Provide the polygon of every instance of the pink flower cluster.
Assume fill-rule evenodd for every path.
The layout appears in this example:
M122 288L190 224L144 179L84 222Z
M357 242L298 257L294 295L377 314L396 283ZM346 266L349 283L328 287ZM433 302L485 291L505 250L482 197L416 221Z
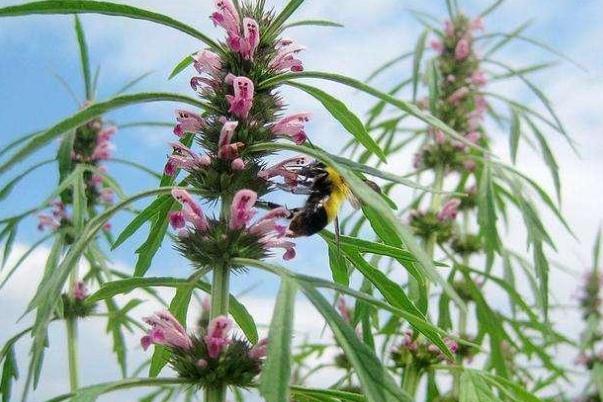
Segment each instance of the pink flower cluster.
M239 230L244 230L257 237L265 249L280 248L286 249L282 259L289 260L295 257L294 243L285 238L286 226L279 224L280 220L288 217L291 213L286 209L281 207L270 210L261 218L253 223L251 221L255 214L254 206L257 200L257 194L253 191L244 189L237 192L232 200L229 223L229 228L234 231ZM195 231L204 232L208 231L210 227L201 207L190 195L185 189L172 189L172 195L182 206L182 210L170 213L170 225L182 236L187 236L189 232L186 228L187 224L191 225Z
M77 281L74 286L72 290L73 296L75 300L79 301L83 301L88 295L88 289L86 285L83 281Z
M437 218L441 221L445 221L449 220L450 221L455 220L458 213L458 208L461 203L460 199L456 198L452 198L445 203L442 207L439 213L438 211Z
M151 344L156 344L186 350L190 350L192 346L192 342L185 329L169 311L160 311L151 316L143 318L144 322L151 327L148 333L141 338L141 345L146 351Z
M217 9L210 17L214 24L225 29L227 34L227 43L231 50L240 54L244 59L253 60L256 51L260 43L260 36L258 23L252 18L246 17L241 20L236 8L231 0L216 0L215 5ZM291 39L281 39L276 46L276 54L269 64L272 69L280 72L289 70L292 71L303 71L302 63L295 55L305 48L296 44Z
M50 214L42 213L38 215L38 230L43 230L47 229L52 230L56 230L60 227L63 220L68 220L70 219L66 211L64 203L59 200L56 200L51 203L52 209Z
M146 350L153 344L171 347L187 351L193 349L193 340L188 334L185 329L169 311L159 311L152 316L143 318L143 321L150 326L150 330L140 340L142 348ZM224 350L232 343L232 339L230 335L233 325L232 321L226 316L218 316L209 322L206 334L202 337L207 349L207 354L210 359L219 359ZM263 339L251 348L248 353L249 357L259 360L265 357L268 343L267 339ZM205 359L201 359L195 363L200 367L206 367L208 363Z
M94 149L92 154L91 159L95 161L102 160L106 160L111 158L114 147L111 141L112 138L117 131L116 127L111 126L102 129L99 133L97 137L96 145Z

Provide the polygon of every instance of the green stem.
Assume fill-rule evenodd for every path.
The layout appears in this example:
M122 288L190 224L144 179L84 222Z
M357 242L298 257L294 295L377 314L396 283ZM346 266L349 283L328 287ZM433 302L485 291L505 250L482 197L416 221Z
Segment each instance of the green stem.
M70 390L74 391L79 388L78 379L78 357L77 322L75 318L67 318L66 321L67 343L68 355L69 377L70 383Z
M78 334L77 321L75 317L66 317L66 332L68 356L68 363L70 386L71 391L78 389L79 385L78 360ZM78 271L76 267L70 275L68 295L73 301L74 298L74 292L76 288L78 279Z
M210 320L222 315L228 315L229 305L230 266L228 262L223 263L225 264L214 266L213 273L211 295L211 301ZM205 392L205 402L225 402L226 398L226 386L220 386L207 388ZM221 219L226 222L228 219L231 201L223 196L221 211Z
M416 394L421 377L421 373L419 368L414 365L410 365L405 368L403 375L402 384L403 390L414 399L414 395Z

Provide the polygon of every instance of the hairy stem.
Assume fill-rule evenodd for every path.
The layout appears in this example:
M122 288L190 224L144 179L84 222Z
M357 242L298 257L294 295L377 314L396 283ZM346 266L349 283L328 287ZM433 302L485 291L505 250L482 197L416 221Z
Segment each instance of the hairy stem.
M77 321L75 317L70 316L66 318L66 332L68 356L68 363L70 386L71 391L78 389L79 385L78 349L78 334ZM68 296L73 300L75 297L75 291L78 280L78 269L76 267L71 274L69 280L69 285Z
M211 296L211 301L210 320L222 315L228 315L229 303L230 270L229 263L225 263L214 267L213 272ZM226 386L219 386L221 387L207 388L205 394L205 402L225 402L226 398ZM230 200L223 196L221 211L221 219L227 221L230 208Z
M421 375L419 368L414 365L410 365L405 368L403 375L402 385L403 390L414 399L414 395L415 395L420 381Z
M70 384L70 391L75 391L79 386L78 359L78 339L77 322L75 318L67 318L66 322L67 344L68 354L69 378Z

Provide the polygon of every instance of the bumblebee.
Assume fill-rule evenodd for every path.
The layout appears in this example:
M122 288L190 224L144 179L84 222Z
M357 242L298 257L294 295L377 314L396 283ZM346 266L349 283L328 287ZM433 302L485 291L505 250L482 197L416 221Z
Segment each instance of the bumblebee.
M296 167L297 185L293 187L281 187L295 194L308 194L304 207L291 209L291 219L288 230L288 236L293 237L310 236L320 231L335 220L336 230L338 233L337 216L344 202L348 200L356 210L360 206L360 202L354 195L342 176L334 169L319 161L313 161L305 165ZM380 192L379 187L373 182L366 180L364 181L376 191Z

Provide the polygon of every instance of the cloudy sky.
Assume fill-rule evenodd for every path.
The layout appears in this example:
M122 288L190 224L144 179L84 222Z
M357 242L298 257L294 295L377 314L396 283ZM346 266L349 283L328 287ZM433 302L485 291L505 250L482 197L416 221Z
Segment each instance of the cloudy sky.
M544 3L538 0L509 0L485 23L489 32L507 32L527 20L533 20L527 34L560 49L585 69L566 63L533 77L539 88L548 93L567 128L579 145L580 158L576 156L558 135L550 132L549 140L558 157L563 185L563 212L580 240L576 242L544 214L560 251L551 259L579 271L589 266L591 244L602 217L600 208L603 191L600 184L603 170L603 115L600 110L603 99L603 42L603 28L599 22L603 16L603 3L599 0L557 0ZM41 16L0 20L0 146L26 133L47 127L74 112L77 106L54 76L61 75L75 88L77 95L83 93L71 17ZM326 18L344 23L345 29L297 27L288 34L309 48L303 55L305 69L336 72L361 79L380 64L411 49L422 28L409 16L408 9L421 9L444 19L444 1L378 0L367 2L336 0L327 2L306 0L295 19ZM98 100L107 99L128 80L151 70L153 75L136 87L135 91L172 91L191 95L186 73L171 82L166 79L173 66L186 54L199 48L201 44L181 33L148 23L108 17L87 15L82 18L88 38L93 65L101 64ZM46 249L41 249L28 262L7 288L1 291L0 343L28 323L28 318L16 323L35 287L46 256ZM139 162L160 170L164 164L168 141L173 140L170 129L132 129L120 131L115 139L118 157ZM84 384L116 379L118 374L101 321L89 320L82 327L81 359L85 361L82 378ZM347 135L312 98L286 89L284 94L293 111L309 110L314 116L307 130L313 142L335 153ZM211 25L207 17L213 8L210 0L140 0L129 4L158 11L180 19L218 39L223 33ZM63 329L59 326L51 330L44 377L32 400L42 400L67 390L66 361L62 343ZM260 322L267 323L271 314L273 297L278 283L269 276L255 273L234 278L234 291L243 291L252 284L254 289L243 298ZM3 201L0 216L9 216L45 198L43 190L56 179L47 171L31 175L27 184L19 187L11 199ZM305 274L328 277L324 246L315 238L299 241L298 259L286 264L289 268ZM108 118L120 123L143 121L171 121L175 104L149 104L112 112ZM509 46L497 59L517 67L555 59L552 55L525 44ZM186 276L190 269L166 243L148 275ZM154 187L155 183L142 174L114 165L109 168L129 194ZM352 110L362 116L373 101L362 94L334 84L324 84L323 88L332 94L343 98ZM552 188L548 173L534 153L527 149L519 155L520 167L548 189ZM299 299L296 320L298 333L320 334L321 325L304 299ZM554 271L551 279L557 302L562 305L571 302L571 294L577 286L576 278ZM133 251L144 237L136 235L113 254L115 264L129 271L134 262ZM541 107L524 86L506 82L496 85L496 90ZM410 65L402 64L375 82L376 86L386 89L410 74ZM564 309L553 317L559 327L576 336L578 315ZM39 237L34 220L22 225L16 255ZM397 173L408 173L410 155L403 155L385 168ZM492 130L495 151L507 158L507 136ZM470 16L488 4L484 0L459 1ZM21 370L25 371L28 345L25 341L18 349ZM141 362L142 350L135 348L137 336L131 336L132 361ZM508 244L521 250L525 238L509 233ZM120 216L112 222L117 231L127 223L128 216ZM51 157L55 147L48 147L38 158ZM147 304L139 314L153 309ZM2 6L15 1L0 0ZM273 1L278 10L282 1Z

